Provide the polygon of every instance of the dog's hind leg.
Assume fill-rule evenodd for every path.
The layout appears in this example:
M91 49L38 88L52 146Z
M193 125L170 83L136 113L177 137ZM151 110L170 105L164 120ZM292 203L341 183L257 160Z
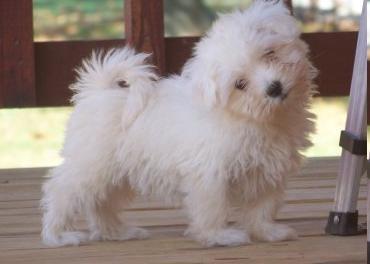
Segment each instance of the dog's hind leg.
M120 213L130 203L134 196L134 193L127 183L119 187L116 186L111 188L104 200L97 201L86 209L86 214L89 225L90 235L90 240L120 240L143 239L147 238L149 235L147 231L141 228L129 226L123 222L123 221L120 217Z
M293 240L297 239L297 235L295 231L287 225L276 223L274 219L283 199L283 190L274 190L276 191L267 192L264 197L262 195L256 200L252 202L247 202L242 205L242 210L241 225L246 228L249 233L253 239L261 241L267 241L272 242L276 241Z
M52 173L54 176L43 185L43 197L41 201L41 205L44 211L42 222L42 238L44 243L50 246L77 245L86 240L88 237L87 233L79 232L74 230L74 218L80 207L79 190L74 181L69 181L65 174L67 172L63 165L54 169Z
M235 246L247 243L249 242L249 237L245 231L227 227L227 218L229 209L229 201L227 191L227 183L218 177L212 177L212 180L208 182L198 182L198 184L192 186L185 199L185 203L190 217L190 224L188 230L184 233L190 235L206 246Z

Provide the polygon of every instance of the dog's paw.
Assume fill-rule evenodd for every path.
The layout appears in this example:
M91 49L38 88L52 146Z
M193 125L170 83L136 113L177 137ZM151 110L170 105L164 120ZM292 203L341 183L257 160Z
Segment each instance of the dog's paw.
M149 237L149 232L146 230L141 228L135 227L126 227L121 230L114 233L113 232L109 234L101 234L99 231L91 233L90 238L90 240L110 240L117 241L132 240L136 240L134 239L140 240L145 239Z
M216 231L209 232L209 233L205 232L202 234L194 235L196 239L204 245L208 247L219 246L237 246L249 243L251 242L247 233L241 230L229 228L230 229L223 229ZM191 232L187 231L186 233L188 234Z
M89 237L87 233L76 231L67 231L69 232L64 232L57 235L43 235L43 243L51 247L57 247L71 245L77 246L78 245L89 240Z
M280 224L268 224L261 226L259 230L257 230L253 233L253 237L257 239L257 240L271 242L283 241L294 240L298 239L298 236L295 230L286 225Z
M142 228L134 227L129 227L124 233L121 237L122 239L120 240L126 240L137 239L139 240L146 239L150 236L148 231Z

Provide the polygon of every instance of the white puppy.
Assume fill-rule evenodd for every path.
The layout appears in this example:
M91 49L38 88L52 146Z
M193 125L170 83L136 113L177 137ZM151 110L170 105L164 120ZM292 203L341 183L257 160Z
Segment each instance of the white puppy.
M141 229L125 225L119 217L121 209L126 207L135 194L148 195L158 195L168 200L180 198L188 214L190 221L187 233L206 246L222 245L227 246L238 245L250 242L250 238L265 241L278 241L296 238L296 232L287 226L275 223L274 218L282 200L286 177L297 172L302 160L300 152L311 145L307 135L314 130L313 116L308 109L315 87L312 82L316 75L316 71L307 58L308 49L306 44L299 39L300 33L296 22L282 1L255 1L249 9L221 16L208 33L196 46L193 58L188 61L181 75L158 81L151 69L144 61L146 56L141 54L136 55L128 48L111 51L103 57L95 54L90 61L85 61L78 82L72 87L78 93L72 98L76 105L69 123L63 153L64 163L53 170L52 177L44 186L42 203L44 211L42 236L46 244L56 246L79 243L87 239L121 240L147 237L147 233ZM89 223L89 236L72 228L77 213L84 213ZM231 228L227 226L228 215L233 202L238 202L240 215L237 227Z

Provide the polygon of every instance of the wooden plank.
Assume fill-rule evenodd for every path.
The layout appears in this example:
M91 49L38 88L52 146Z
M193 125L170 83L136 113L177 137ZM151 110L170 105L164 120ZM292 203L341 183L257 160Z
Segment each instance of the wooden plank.
M90 55L93 49L105 49L117 47L121 47L125 45L125 40L119 40L87 41L72 41L50 42L35 42L35 48L36 64L35 62L36 72L37 98L37 106L63 106L69 104L69 100L72 94L68 88L71 83L75 81L75 74L74 69L80 65L82 59Z
M293 5L292 0L284 0L284 1L287 6L291 11L293 14Z
M232 248L222 247L206 249L182 235L185 229L183 226L171 227L150 228L152 238L142 241L112 242L94 243L78 247L48 248L41 244L38 234L34 233L8 235L0 238L0 251L3 263L47 263L51 264L58 263L119 263L132 264L141 263L154 264L185 263L191 264L202 263L230 263L276 264L335 263L339 264L349 263L353 264L366 263L364 236L346 237L335 237L325 236L322 231L325 222L321 220L303 220L301 221L287 222L298 230L300 237L298 241L271 243L258 243L250 245Z
M164 74L166 65L165 60L164 18L163 0L153 0L149 1L141 0L125 0L125 33L127 42L138 50L150 53L153 53L152 61L157 67L160 74Z
M308 158L306 163L301 169L298 174L291 177L292 179L297 180L311 179L318 178L322 178L321 175L325 175L324 178L332 177L335 178L334 174L337 170L339 166L339 157L332 158L323 157L325 158L320 157L316 158ZM51 167L43 167L39 168L24 168L4 169L0 169L0 180L23 180L38 179L47 175Z
M368 180L367 199L367 206L368 210L367 215L367 227L368 233L367 231L367 236L368 244L370 241L370 215L369 211L370 205L370 180ZM368 257L370 257L369 252L370 248L369 250L369 245L368 246Z
M13 215L23 215L32 212L39 213L38 209L38 202L41 197L41 184L45 179L43 176L47 170L43 168L28 169L0 170L0 209L2 210L0 216ZM335 182L336 166L327 166L332 170L323 174L317 173L317 168L325 168L323 164L338 164L337 159L328 158L315 158L308 161L306 166L300 174L289 179L286 194L286 200L288 207L300 204L305 204L304 206L310 204L315 207L318 203L327 205L323 207L318 206L316 209L321 208L327 208L324 210L320 209L325 214L329 208L334 196ZM140 197L138 197L130 207L128 211L149 211L178 209L180 204L166 203L160 199ZM359 198L362 203L366 198L366 179L362 179Z
M368 59L367 64L367 73L366 78L368 81L370 74L370 64ZM370 104L367 104L367 117L370 117ZM369 102L370 100L370 93L367 93L367 102ZM370 123L370 118L367 118L367 124L369 127ZM369 85L367 81L367 88L369 91Z
M43 168L26 168L6 169L0 169L0 177L1 181L12 179L21 179L25 178L28 179L33 178L38 179L46 174L50 168L45 167Z
M0 107L25 106L34 106L36 102L35 88L34 59L33 32L32 1L26 0L19 0L17 1L0 1Z
M187 225L189 222L184 211L180 209L164 209L160 210L154 209L153 210L127 211L121 217L129 224L144 227L163 227ZM4 215L0 216L0 238L3 236L7 236L16 234L21 235L33 233L40 233L41 229L41 216L39 208L33 209L25 209L23 214L19 213L11 215ZM309 219L326 219L328 210L330 209L331 203L325 202L327 203L311 204L287 205L279 212L277 219L279 221L291 221ZM359 223L366 222L366 201L360 201L360 216L364 219ZM76 227L80 230L87 230L87 225L85 220L81 218L77 223ZM230 223L235 223L236 215L234 212L229 218Z
M334 172L330 173L324 173L314 174L309 172L303 176L290 177L288 182L288 186L291 186L295 188L324 188L331 187L335 186L336 178L334 175ZM8 186L24 184L39 184L44 181L47 176L46 173L41 174L37 177L34 177L30 172L30 177L24 176L24 177L16 174L17 169L15 169L15 172L6 176L0 176L0 184L6 185ZM364 185L365 179L362 179L361 185ZM42 176L45 175L45 178Z
M164 226L171 226L186 225L188 222L185 212L179 208L152 208L145 210L127 210L122 216L128 223L143 227ZM0 235L19 234L26 232L40 232L41 228L41 210L36 206L35 208L11 209L5 211L0 217ZM326 219L327 215L333 202L326 202L310 203L297 204L286 204L279 212L277 218L280 221L290 221L300 219L311 219L315 218ZM359 200L359 214L365 218L366 218L366 200ZM81 218L78 222L78 229L87 229L85 220ZM234 212L230 215L229 219L230 223L235 221L238 209L234 207ZM9 210L9 214L5 212Z
M330 33L323 33L303 34L303 39L310 45L311 53L311 57L315 66L319 69L320 73L317 82L321 96L348 96L349 94L353 68L357 37L357 32L332 32Z
M180 72L182 67L185 63L190 57L195 43L199 41L199 37L173 37L169 38L166 38L166 59L167 73L168 75L172 74L176 74Z
M0 208L3 208L3 203L7 202L11 203L17 201L25 201L38 200L42 197L40 192L42 181L37 183L28 184L30 183L6 184L0 184ZM313 187L302 188L296 186L287 188L285 200L289 203L300 203L320 201L333 201L335 185L333 180L332 186L326 187L321 187L323 188ZM134 209L157 208L171 208L179 205L175 203L167 203L161 199L142 197L138 197L130 207ZM365 200L366 198L366 185L361 185L359 192L359 198ZM302 182L301 186L306 186L306 182ZM320 182L316 184L319 185Z
M331 206L334 189L335 174L338 164L338 158L309 159L305 167L299 175L293 177L289 180L288 197L288 202L278 215L279 222L288 224L297 230L300 237L298 241L271 243L257 243L250 245L233 248L224 247L204 249L198 244L183 235L187 222L184 211L175 207L166 207L158 200L149 201L145 198L139 197L132 208L123 215L130 223L147 228L152 236L147 240L142 241L110 242L94 242L77 247L48 248L40 242L41 219L41 212L38 207L40 195L40 186L44 178L45 168L10 170L0 170L0 254L3 262L8 264L17 263L46 263L50 264L61 263L123 263L127 264L146 263L160 264L179 263L220 263L239 264L246 263L263 264L267 263L278 264L315 263L319 264L346 263L357 264L364 263L366 256L365 236L343 237L325 236L324 231L327 213ZM365 221L366 208L366 179L363 179L361 189L361 199L359 200L360 222ZM86 231L86 223L81 218L76 226ZM330 187L318 188L324 183L330 183ZM235 211L229 220L235 221ZM310 187L302 191L296 187Z

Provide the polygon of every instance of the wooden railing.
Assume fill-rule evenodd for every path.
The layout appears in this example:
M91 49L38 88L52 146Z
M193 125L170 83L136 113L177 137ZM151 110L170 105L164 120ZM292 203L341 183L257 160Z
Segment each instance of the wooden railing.
M178 72L191 53L192 47L199 37L164 38L163 0L125 0L125 25L126 39L90 41L33 42L32 0L0 0L0 107L27 107L60 106L68 105L71 94L67 86L75 79L73 70L80 62L82 58L90 54L92 49L122 46L127 42L134 46L139 50L154 53L153 61L157 66L160 73L164 75ZM357 37L357 32L332 32L330 33L312 33L302 34L304 38L310 46L312 59L320 71L318 80L320 96L345 96L349 94ZM289 6L292 1L288 1Z

